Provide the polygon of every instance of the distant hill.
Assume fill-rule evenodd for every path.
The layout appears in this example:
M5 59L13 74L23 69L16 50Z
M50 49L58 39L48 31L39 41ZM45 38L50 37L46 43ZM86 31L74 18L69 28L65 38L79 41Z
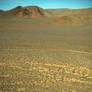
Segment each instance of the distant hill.
M25 7L19 6L17 7L7 11L0 10L0 15L1 19L3 17L7 17L5 18L10 17L10 18L13 17L24 17L35 18L46 17L50 17L53 21L51 22L58 24L73 23L75 23L80 24L78 23L85 24L89 24L91 23L92 25L92 8L80 9L66 9L68 8L62 9L43 9L39 7L35 6L29 6Z
M64 8L66 9L47 9L46 11L54 17L54 21L53 22L57 24L64 24L68 23L68 24L72 23L83 24L92 24L92 8L80 9L70 9Z
M0 10L0 16L1 16L5 17L3 16L8 17L15 17L13 16L22 17L38 17L45 16L45 10L43 10L43 9L36 6L32 6L24 7L19 6L15 8L8 11L4 11Z
M31 18L36 17L49 16L53 17L57 17L69 15L85 15L83 14L87 15L85 14L89 15L87 14L92 14L92 8L82 9L66 9L68 8L62 9L43 9L37 6L29 6L25 7L19 6L17 7L7 11L0 10L0 16L11 17L11 16L14 17L14 16L21 17L33 17Z
M68 15L66 16L58 17L54 18L54 19L53 23L60 24L75 24L73 23L78 24L92 24L92 15Z
M80 9L70 9L64 8L66 9L46 9L46 12L50 13L52 15L57 17L58 16L71 15L77 14L75 15L83 14L81 15L86 14L92 14L92 8Z

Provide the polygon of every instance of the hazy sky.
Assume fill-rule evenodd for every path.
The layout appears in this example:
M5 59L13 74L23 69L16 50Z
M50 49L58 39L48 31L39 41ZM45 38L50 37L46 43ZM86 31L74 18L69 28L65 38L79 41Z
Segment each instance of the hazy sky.
M50 9L61 8L75 8L73 9L82 8L87 8L92 7L92 0L0 0L0 9L7 10L8 10L17 6L31 6L31 5L35 6L33 5L38 6L42 8L47 9L52 8Z

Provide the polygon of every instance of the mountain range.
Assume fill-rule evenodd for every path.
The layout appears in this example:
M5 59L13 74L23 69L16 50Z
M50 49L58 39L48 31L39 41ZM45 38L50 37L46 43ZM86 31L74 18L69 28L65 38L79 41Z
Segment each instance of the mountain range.
M74 15L83 14L81 15L86 14L92 14L91 11L92 13L92 8L80 9L66 9L68 8L62 9L43 9L37 6L29 6L25 7L19 6L17 7L7 11L0 10L0 16L4 16L2 17L6 16L10 17L8 16L17 16L21 17L25 16L23 17L27 16L32 17L47 16L52 16L50 15L55 16L70 15L72 14L72 15L76 14Z
M38 18L47 17L54 18L53 21L53 22L58 23L62 23L60 24L65 23L84 23L89 24L87 23L92 23L92 8L78 9L66 9L68 8L62 9L43 9L37 6L27 6L25 7L19 6L17 7L7 11L0 10L0 18L4 17L8 18L6 17L21 17L34 18Z

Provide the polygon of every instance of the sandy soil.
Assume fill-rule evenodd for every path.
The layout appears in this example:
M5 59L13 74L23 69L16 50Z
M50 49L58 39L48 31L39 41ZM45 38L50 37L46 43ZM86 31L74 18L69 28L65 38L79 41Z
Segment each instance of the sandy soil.
M90 24L81 24L83 25L77 24L60 24L52 23L53 19L47 18L49 19L31 19L27 18L27 19L23 18L17 19L18 18L13 18L11 19L0 19L0 92L91 92L92 90L92 25Z

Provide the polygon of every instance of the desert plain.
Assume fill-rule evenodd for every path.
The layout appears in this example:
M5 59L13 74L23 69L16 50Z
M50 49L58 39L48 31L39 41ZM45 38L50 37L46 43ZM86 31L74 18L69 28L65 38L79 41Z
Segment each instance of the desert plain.
M92 8L88 9L74 10L65 9L49 10L45 10L41 9L38 7L22 7L18 7L13 9L9 11L0 11L0 92L92 92L92 12Z

